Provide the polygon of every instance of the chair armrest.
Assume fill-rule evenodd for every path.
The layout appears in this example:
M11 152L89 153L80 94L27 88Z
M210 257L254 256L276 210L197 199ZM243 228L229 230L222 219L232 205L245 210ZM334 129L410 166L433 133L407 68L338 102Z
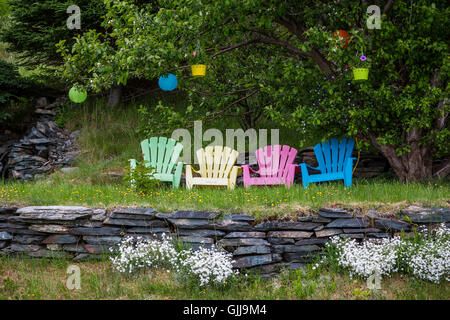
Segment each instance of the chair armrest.
M303 164L307 167L314 170L320 171L319 167L313 167L305 163L301 163L301 164L298 165L300 168L302 164Z
M357 159L353 157L349 157L344 160L344 164L350 161L353 165L353 161L354 161Z
M253 169L248 165L242 165L241 167L243 171L245 169L243 168L248 168L250 173L254 173L259 174L260 171L259 170L255 170Z

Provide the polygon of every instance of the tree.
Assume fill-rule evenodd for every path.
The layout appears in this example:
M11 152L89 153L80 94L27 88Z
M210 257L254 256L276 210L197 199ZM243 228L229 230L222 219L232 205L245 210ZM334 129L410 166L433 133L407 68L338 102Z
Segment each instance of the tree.
M432 177L444 176L450 172L450 158L446 160L440 169L433 172L432 161L434 157L449 155L448 96L449 53L447 40L449 35L446 27L449 11L444 1L417 0L411 4L403 1L372 1L381 8L381 29L369 29L366 25L368 2L355 0L331 2L327 1L271 0L202 0L154 1L144 8L138 8L129 1L109 1L108 14L113 14L113 32L109 34L115 40L116 51L101 49L107 46L105 41L91 42L84 36L79 38L73 48L75 54L65 54L67 74L78 74L78 78L96 87L112 85L110 79L125 79L131 76L151 78L172 70L181 73L198 39L205 49L204 61L213 71L216 65L224 66L221 77L234 85L228 85L217 77L217 83L211 84L200 81L186 83L191 92L199 92L198 86L203 84L202 104L212 106L225 99L224 90L242 91L263 98L263 111L282 125L301 132L305 130L322 130L324 138L342 135L356 137L366 145L371 144L385 156L401 181L421 181ZM363 54L371 61L369 81L353 81L351 69ZM339 29L347 30L351 36L348 47L342 48L342 39L335 35ZM86 48L100 48L102 60L84 59L93 53ZM250 97L235 95L228 105L232 107ZM217 110L205 113L205 117L222 116L225 112ZM235 79L237 68L246 72ZM204 90L222 85L223 90ZM114 67L104 67L103 63L111 63ZM191 100L197 99L195 94L190 94ZM101 36L97 34L91 38L97 39ZM94 67L99 60L101 67Z
M70 15L66 12L69 6L74 4L73 1L65 1L49 0L45 1L23 0L9 0L8 3L10 11L10 21L1 32L0 41L9 44L9 50L15 53L23 65L34 66L41 64L48 65L61 65L62 61L61 56L57 53L55 45L60 41L65 39L69 41L73 37L89 29L99 29L101 18L105 12L105 9L102 0L80 0L76 2L81 11L81 30L76 29L68 30L66 22Z

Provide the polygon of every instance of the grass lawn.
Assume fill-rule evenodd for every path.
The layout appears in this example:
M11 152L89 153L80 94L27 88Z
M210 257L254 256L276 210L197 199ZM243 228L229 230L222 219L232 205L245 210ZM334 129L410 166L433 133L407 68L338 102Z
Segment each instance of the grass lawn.
M368 290L365 280L357 279L352 279L345 273L336 273L330 270L303 272L290 270L283 272L279 277L268 280L255 276L251 276L243 280L243 276L239 277L219 288L210 287L205 289L195 286L185 286L176 281L173 276L165 271L157 271L145 273L131 277L122 275L114 271L110 262L106 260L94 262L75 263L80 267L81 275L81 290L70 290L65 286L68 277L67 268L71 262L63 260L2 258L0 260L0 299L236 299L240 300L251 299L278 299L282 300L291 299L450 299L450 283L435 284L413 278L396 276L382 279L382 290Z
M203 188L196 188L190 192L183 187L177 191L165 186L156 188L145 193L133 191L120 179L114 179L107 173L117 173L124 174L130 158L140 159L141 155L139 142L143 137L135 130L142 125L143 118L139 116L137 103L129 103L115 109L107 108L104 102L97 100L78 106L69 105L61 109L56 119L57 124L64 126L71 131L79 130L78 142L82 151L75 165L80 169L69 174L55 173L49 177L32 182L23 183L7 181L0 181L0 205L10 204L19 205L82 205L100 207L131 206L140 206L153 207L161 212L177 209L218 210L225 212L245 212L257 218L283 216L327 205L339 205L364 209L377 209L382 212L396 214L400 208L410 204L419 204L429 206L450 206L450 181L437 181L425 183L401 183L394 178L355 179L351 189L344 189L342 181L310 185L307 192L297 184L288 190L284 187L253 187L249 189L239 187L232 191ZM299 148L297 137L283 129L280 133L280 142ZM204 130L214 127L221 129L232 128L237 123L219 122L204 124ZM179 108L184 108L184 97L171 96L172 104ZM155 96L144 102L150 109L161 97ZM260 126L270 128L272 124L266 120ZM151 111L151 117L162 117L157 112ZM317 142L314 137L307 145L312 145Z
M231 191L224 189L199 188L190 191L183 188L176 190L163 186L147 192L137 192L131 189L124 184L92 184L76 175L55 174L48 179L25 183L11 182L0 182L0 205L10 204L21 205L82 205L95 207L140 206L152 207L161 211L169 211L178 209L217 210L233 213L244 212L252 215L257 218L272 217L280 217L301 211L305 212L312 208L316 209L321 206L338 205L346 207L356 207L362 210L375 208L394 215L400 208L410 204L421 204L429 206L449 206L450 193L449 182L422 184L404 184L391 180L374 179L357 181L351 189L346 189L340 182L321 184L313 184L305 191L298 184L289 189L282 187L253 187L249 189L239 187Z

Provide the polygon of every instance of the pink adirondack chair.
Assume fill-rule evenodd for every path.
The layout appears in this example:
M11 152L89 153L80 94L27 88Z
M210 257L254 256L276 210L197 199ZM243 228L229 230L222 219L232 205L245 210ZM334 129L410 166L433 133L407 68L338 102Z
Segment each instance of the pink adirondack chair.
M284 184L289 188L293 183L296 167L293 163L297 154L297 150L286 145L282 146L278 144L273 146L266 146L257 150L255 153L259 167L258 171L254 170L248 165L242 165L244 182L244 187L247 188L251 185L275 185ZM259 177L251 177L249 173L257 173Z

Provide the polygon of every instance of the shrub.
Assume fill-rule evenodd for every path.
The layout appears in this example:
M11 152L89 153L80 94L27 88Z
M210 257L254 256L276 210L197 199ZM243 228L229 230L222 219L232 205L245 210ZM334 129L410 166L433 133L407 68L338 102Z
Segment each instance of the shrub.
M145 163L138 163L134 169L126 169L126 174L123 179L128 183L139 191L145 192L145 191L153 189L156 187L161 185L160 181L154 178L154 174L155 170L153 167L145 165Z
M360 244L354 240L342 239L338 237L333 237L331 241L326 246L326 252L333 253L333 257L326 257L319 262L317 266L329 264L337 260L337 265L348 270L351 276L355 275L367 278L375 273L388 276L396 272L410 274L416 277L433 282L438 283L442 280L450 281L450 231L443 223L436 230L430 231L426 229L417 232L414 237L410 238L402 237L395 237L390 239L374 240L369 240L365 241Z
M173 271L179 281L186 285L198 285L202 287L209 285L224 285L228 279L237 274L232 268L231 254L214 248L209 249L201 248L197 251L178 246L167 237L163 236L162 241L149 239L126 237L120 244L111 260L115 269L120 273L131 274L148 269L163 268L170 272Z

